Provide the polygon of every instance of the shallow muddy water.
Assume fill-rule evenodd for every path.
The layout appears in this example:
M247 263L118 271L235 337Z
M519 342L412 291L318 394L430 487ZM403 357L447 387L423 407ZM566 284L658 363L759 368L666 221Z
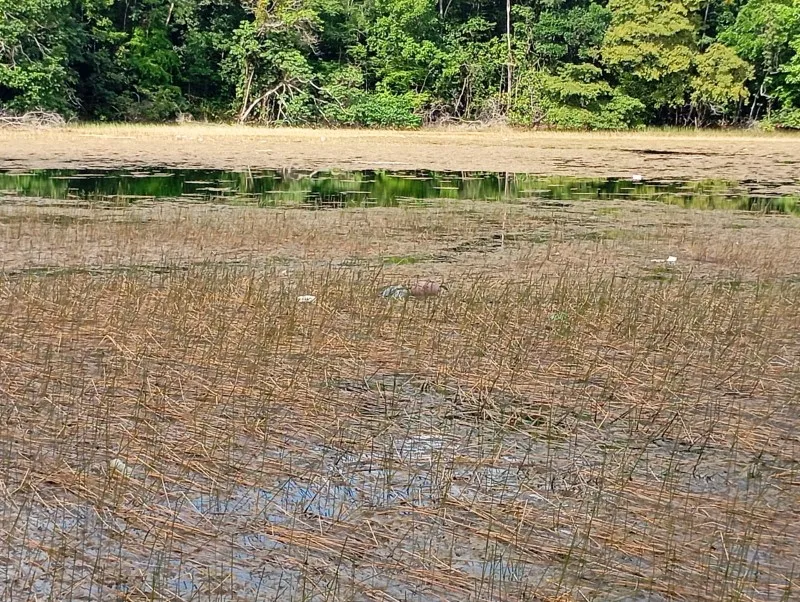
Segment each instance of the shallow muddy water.
M800 213L800 200L754 181L733 182L721 180L679 181L567 177L546 177L523 174L495 172L357 171L330 171L300 172L288 170L234 171L154 168L140 171L36 170L22 172L0 171L0 197L9 196L90 201L120 205L148 203L158 199L197 203L207 202L266 206L297 206L311 209L365 206L397 206L441 199L527 201L558 204L565 201L627 199L658 202L694 208Z

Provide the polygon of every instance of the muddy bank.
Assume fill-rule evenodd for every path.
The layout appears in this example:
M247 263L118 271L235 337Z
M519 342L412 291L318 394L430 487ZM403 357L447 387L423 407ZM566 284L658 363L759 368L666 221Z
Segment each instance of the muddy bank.
M0 131L0 169L81 167L104 168L159 165L188 168L297 168L484 170L593 177L628 177L637 173L649 178L706 179L710 178L780 184L784 193L800 191L800 136L755 134L706 134L643 133L631 134L520 132L506 129L478 131L460 130L429 130L414 132L355 130L266 129L226 126L192 125L184 126L90 126L44 131Z

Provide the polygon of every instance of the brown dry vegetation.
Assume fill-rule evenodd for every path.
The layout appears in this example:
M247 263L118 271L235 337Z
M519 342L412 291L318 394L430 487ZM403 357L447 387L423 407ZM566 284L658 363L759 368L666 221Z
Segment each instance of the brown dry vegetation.
M677 131L614 134L591 133L526 132L501 128L478 131L461 129L413 131L275 129L196 124L177 126L86 125L61 129L21 131L0 130L0 168L84 168L162 166L225 169L253 168L342 169L430 169L485 170L601 177L627 177L637 172L648 178L749 180L781 186L786 194L800 192L800 135L739 132Z
M121 210L22 204L0 206L0 360L3 568L0 597L6 600L795 600L800 552L800 449L798 399L800 224L796 218L687 210L647 203L577 203L558 209L535 203L450 203L421 208L320 211L165 205ZM390 302L376 295L381 286L416 277L437 278L451 287L442 297ZM316 294L317 303L297 303L303 294ZM677 255L675 266L651 261Z

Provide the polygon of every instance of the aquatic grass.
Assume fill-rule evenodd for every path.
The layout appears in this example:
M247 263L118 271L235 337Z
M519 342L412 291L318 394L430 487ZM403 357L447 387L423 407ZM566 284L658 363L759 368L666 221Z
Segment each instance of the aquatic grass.
M747 230L723 228L730 218L646 206L589 221L597 206L582 210L465 204L451 208L327 212L138 208L121 211L112 219L48 220L42 214L97 216L84 210L4 207L0 215L22 217L1 227L6 272L0 278L0 385L3 394L1 456L6 599L389 599L625 599L791 599L797 587L794 567L800 558L794 516L798 483L796 317L798 267L791 252L777 262L772 253L800 245L795 221L767 216ZM376 295L382 285L423 275L447 277L451 290L433 299L389 302ZM505 222L519 232L547 232L547 246L519 236L498 247L451 248L501 231ZM589 225L649 234L597 241L575 236ZM670 278L656 283L641 278L672 251L680 258ZM452 260L386 265L385 256L441 256ZM691 227L676 230L662 224L683 218ZM299 304L299 294L315 294L316 303ZM733 273L743 285L727 286Z

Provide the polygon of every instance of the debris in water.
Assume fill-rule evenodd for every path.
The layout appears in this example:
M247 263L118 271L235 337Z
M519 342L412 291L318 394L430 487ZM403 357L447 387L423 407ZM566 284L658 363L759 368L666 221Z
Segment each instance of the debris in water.
M380 295L385 298L402 299L409 297L427 297L439 295L443 291L448 290L445 285L432 281L424 280L413 282L410 286L402 285L392 285L385 288L381 291Z
M115 458L109 461L109 468L111 472L119 474L120 476L127 477L131 476L133 471L121 458Z
M673 256L668 256L667 260L661 259L652 259L651 262L656 263L660 263L675 264L677 261L677 257Z
M400 285L392 285L383 289L380 293L381 297L385 298L400 299L406 299L409 295L409 290L407 287Z
M639 182L643 181L644 177L640 174L634 174L631 176L631 180L634 182Z
M302 295L297 298L297 299L299 303L313 303L317 300L315 295Z
M416 297L425 297L438 295L443 291L448 289L445 285L433 281L424 280L413 283L409 290L409 295Z

